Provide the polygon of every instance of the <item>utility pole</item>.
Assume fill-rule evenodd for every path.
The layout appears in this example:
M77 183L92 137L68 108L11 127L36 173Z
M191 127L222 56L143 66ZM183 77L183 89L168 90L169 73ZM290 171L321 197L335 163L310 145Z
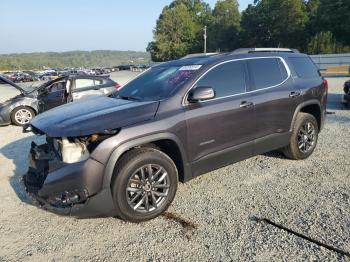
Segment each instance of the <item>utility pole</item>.
M204 54L208 53L207 52L207 26L205 26L204 29Z

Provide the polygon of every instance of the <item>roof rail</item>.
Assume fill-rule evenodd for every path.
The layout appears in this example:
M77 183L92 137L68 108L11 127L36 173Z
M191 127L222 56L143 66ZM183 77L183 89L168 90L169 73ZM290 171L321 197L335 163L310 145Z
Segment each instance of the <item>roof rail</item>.
M240 48L235 50L231 53L238 54L252 53L259 52L281 52L294 53L298 53L300 52L296 49L282 48Z
M215 52L213 53L199 53L189 54L179 59L184 59L198 57L203 57L215 55L220 53L215 53Z

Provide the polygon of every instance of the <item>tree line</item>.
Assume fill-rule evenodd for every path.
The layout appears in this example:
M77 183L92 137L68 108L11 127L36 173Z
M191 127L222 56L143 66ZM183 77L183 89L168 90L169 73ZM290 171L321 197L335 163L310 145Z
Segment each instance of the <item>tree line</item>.
M144 52L126 51L118 51L99 50L95 51L80 51L60 52L62 53L54 52L31 53L0 55L0 70L4 71L7 70L19 70L42 69L45 67L55 68L76 67L86 67L88 68L106 66L104 67L115 66L121 64L148 64L150 59L149 53Z
M218 0L213 9L204 0L175 0L165 7L157 20L154 32L154 41L149 43L147 49L151 53L152 61L163 61L177 59L191 53L202 53L204 43L203 30L206 25L208 34L207 41L207 52L220 52L231 51L240 47L279 47L294 48L310 54L321 54L350 52L350 0L344 0L256 0L240 13L237 0Z

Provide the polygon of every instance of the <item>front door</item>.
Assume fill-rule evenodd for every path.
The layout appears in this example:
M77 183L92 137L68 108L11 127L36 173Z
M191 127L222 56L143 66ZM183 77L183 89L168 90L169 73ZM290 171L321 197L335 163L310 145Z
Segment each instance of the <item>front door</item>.
M194 103L185 102L185 111L188 133L188 141L187 145L190 153L190 159L192 163L192 172L195 176L251 156L254 137L254 108L250 100L250 94L246 93L246 87L247 83L246 78L247 73L245 61L229 61L216 66L209 71L195 84L194 88L201 86L212 87L215 91L216 95L215 99Z
M67 81L65 79L64 81L60 81L52 83L50 86L46 87L46 90L44 90L43 94L41 94L39 98L39 103L43 106L40 106L42 112L66 103L66 85Z

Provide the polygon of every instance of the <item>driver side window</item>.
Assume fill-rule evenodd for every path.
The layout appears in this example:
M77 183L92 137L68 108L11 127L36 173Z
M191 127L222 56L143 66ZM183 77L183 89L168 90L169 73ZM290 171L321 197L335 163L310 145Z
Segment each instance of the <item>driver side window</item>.
M234 61L230 62L227 62L217 66L212 69L208 72L197 82L196 86L211 87L215 89L216 94L216 98L224 97L228 96L242 93L246 92L245 73L245 65L244 61Z
M50 93L60 91L65 90L66 82L57 82L48 87L48 92Z

